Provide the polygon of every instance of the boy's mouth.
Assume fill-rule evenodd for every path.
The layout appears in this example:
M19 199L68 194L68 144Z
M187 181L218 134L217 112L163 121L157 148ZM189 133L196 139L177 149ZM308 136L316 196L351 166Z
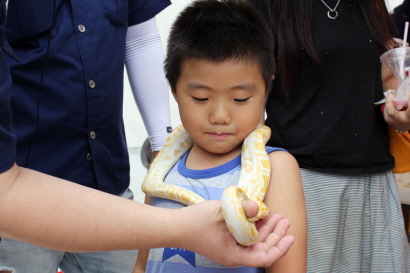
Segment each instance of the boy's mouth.
M210 136L215 139L224 139L231 135L231 134L224 133L220 134L214 133L209 133Z

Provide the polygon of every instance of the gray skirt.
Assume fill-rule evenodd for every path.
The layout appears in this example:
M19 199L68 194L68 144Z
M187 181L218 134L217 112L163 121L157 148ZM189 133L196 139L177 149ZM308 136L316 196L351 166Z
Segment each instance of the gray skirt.
M307 205L308 225L308 272L372 272L410 272L410 254L395 177L391 171L371 174L347 175L323 173L305 169L301 169L302 178Z

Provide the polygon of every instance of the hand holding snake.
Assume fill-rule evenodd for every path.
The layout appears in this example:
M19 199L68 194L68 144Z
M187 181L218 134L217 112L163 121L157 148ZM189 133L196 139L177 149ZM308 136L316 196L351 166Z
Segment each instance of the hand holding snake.
M267 126L259 125L256 129L247 136L244 141L242 146L241 161L241 168L238 185L225 188L221 198L223 214L228 228L238 243L242 245L247 246L254 244L258 239L259 235L255 225L257 220L266 218L269 214L269 210L263 202L270 180L271 165L265 147L266 142L270 139L270 130ZM180 186L167 184L163 183L165 177L170 170L193 144L192 140L182 125L172 131L163 148L152 163L142 185L142 189L147 195L171 200L182 203L186 205L191 205L199 202L206 201L201 196ZM242 202L249 199L255 201L259 207L258 215L248 220L242 208Z

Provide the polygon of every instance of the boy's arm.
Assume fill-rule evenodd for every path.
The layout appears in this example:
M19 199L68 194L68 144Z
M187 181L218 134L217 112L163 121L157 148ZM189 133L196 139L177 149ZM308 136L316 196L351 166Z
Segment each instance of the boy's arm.
M147 263L150 249L142 249L138 251L138 254L136 264L132 273L144 273L146 270ZM143 202L147 205L151 205L151 197L147 195L145 197L145 202Z
M144 273L146 269L149 253L150 250L148 249L138 250L138 255L136 264L132 273Z
M281 151L277 151L269 154L272 170L269 188L264 201L270 210L270 216L274 213L280 213L284 217L290 221L290 227L287 234L294 236L295 241L288 253L271 267L266 269L266 273L273 272L278 273L282 272L287 273L299 272L298 273L306 272L307 268L307 220L305 200L299 167L296 161L292 155L286 152Z

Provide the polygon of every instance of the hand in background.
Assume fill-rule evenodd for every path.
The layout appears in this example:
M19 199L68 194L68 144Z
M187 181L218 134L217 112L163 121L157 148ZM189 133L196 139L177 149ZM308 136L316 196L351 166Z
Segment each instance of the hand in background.
M410 110L409 108L401 110L402 111L397 110L393 102L393 96L392 94L388 94L383 112L384 118L389 125L393 128L397 130L403 131L407 131L410 130Z

